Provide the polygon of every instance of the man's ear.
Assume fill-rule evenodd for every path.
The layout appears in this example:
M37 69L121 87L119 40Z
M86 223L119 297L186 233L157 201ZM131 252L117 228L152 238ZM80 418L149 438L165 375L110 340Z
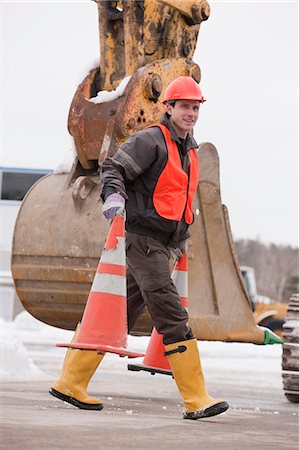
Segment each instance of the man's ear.
M166 112L171 116L173 112L173 106L168 103L166 103Z

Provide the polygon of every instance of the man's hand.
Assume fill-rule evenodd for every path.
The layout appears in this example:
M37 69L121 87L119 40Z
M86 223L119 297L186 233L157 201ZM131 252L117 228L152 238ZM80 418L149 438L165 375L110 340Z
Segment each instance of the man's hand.
M120 215L124 213L125 207L125 199L118 193L113 193L115 194L110 194L106 199L103 205L102 210L103 214L107 220L111 221L114 217L116 215Z
M170 254L172 259L173 259L174 263L183 256L183 252L178 248L175 248L169 247Z
M186 240L179 243L178 244L176 248L170 247L169 248L170 254L174 262L175 262L182 257L185 252L187 252L187 240Z

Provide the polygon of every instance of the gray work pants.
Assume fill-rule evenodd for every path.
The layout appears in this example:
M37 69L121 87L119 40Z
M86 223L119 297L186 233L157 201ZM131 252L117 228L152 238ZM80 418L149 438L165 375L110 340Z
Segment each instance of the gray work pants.
M136 321L146 306L151 317L156 330L163 335L163 341L165 345L192 338L193 337L191 329L187 324L188 318L188 314L183 306L176 289L172 281L169 266L170 253L166 246L151 237L128 232L126 233L127 271L127 294L128 316L128 328L130 332Z

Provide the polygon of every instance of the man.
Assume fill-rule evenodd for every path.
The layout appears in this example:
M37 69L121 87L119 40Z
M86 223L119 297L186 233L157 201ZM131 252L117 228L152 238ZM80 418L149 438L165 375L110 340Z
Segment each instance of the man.
M222 413L230 406L223 400L215 400L208 395L205 387L196 340L188 323L188 315L182 304L177 291L172 281L169 266L170 257L178 258L186 248L186 241L189 236L188 227L193 221L192 202L199 180L199 173L196 147L198 146L191 133L198 118L200 106L204 101L199 85L191 77L182 76L173 81L167 88L163 102L166 106L166 111L160 123L133 134L119 149L113 158L106 158L102 168L103 187L101 196L104 202L103 213L108 220L112 220L115 215L126 211L126 229L128 316L128 326L129 332L146 305L156 330L163 335L163 341L173 375L184 402L184 418L193 420ZM82 375L82 382L67 376L61 377L52 387L51 393L81 408L92 409L102 409L102 402L87 396L86 387L93 373L103 356L90 354L88 358L92 368ZM78 354L76 363L82 372L84 366L78 361L83 358Z

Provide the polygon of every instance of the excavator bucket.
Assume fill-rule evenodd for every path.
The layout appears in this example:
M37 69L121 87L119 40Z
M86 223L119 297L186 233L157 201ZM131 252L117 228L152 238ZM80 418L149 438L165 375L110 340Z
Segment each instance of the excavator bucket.
M106 1L98 0L101 58L100 67L91 71L78 88L70 107L68 128L76 146L77 158L69 175L53 173L39 180L26 195L21 206L14 230L11 268L18 296L25 308L38 319L53 326L74 330L82 316L108 229L108 224L101 214L99 169L106 156L113 156L119 146L133 133L156 122L165 110L162 101L166 86L180 75L190 75L199 83L201 75L199 66L192 61L200 26L210 16L209 4L204 0L184 0ZM256 325L242 278L230 229L227 210L221 203L219 179L219 162L216 148L211 144L202 144L199 150L201 180L199 185L195 208L198 212L191 228L192 244L189 253L189 312L192 329L197 339L238 341L259 343L272 342L275 338ZM144 312L131 333L138 334L151 334L152 324L148 314ZM105 101L98 94L106 90L113 92L127 76L128 83L122 92Z
M192 241L189 258L189 308L190 324L195 334L199 339L252 342L260 344L264 342L264 330L255 324L250 302L243 280L231 231L227 208L221 203L219 172L219 160L216 148L211 143L203 143L199 148L200 181L198 190L195 220L191 227Z
M66 329L74 330L81 319L95 273L98 260L106 238L109 226L101 217L98 184L98 177L79 175L74 179L68 174L50 174L38 181L27 193L22 203L14 230L11 267L18 296L25 309L36 318L50 325Z

